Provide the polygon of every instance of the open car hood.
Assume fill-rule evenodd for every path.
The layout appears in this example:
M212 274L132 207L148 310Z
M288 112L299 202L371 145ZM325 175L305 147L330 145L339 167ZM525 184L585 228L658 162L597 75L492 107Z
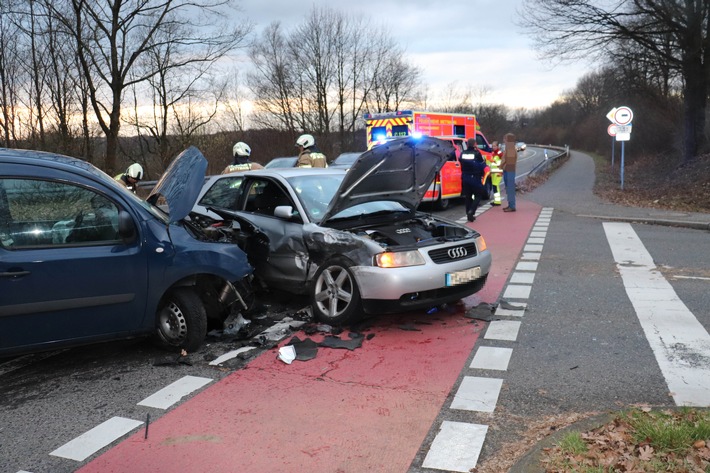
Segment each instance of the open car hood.
M419 205L436 174L455 150L450 143L430 137L403 137L374 147L360 156L351 167L344 178L336 194L322 218L320 223L324 223L335 215L346 209L362 203L374 201L396 201L412 211Z
M207 160L196 147L191 146L175 158L159 180L146 200L153 205L157 205L160 196L164 197L168 207L169 219L170 223L176 222L186 217L192 209L197 200L198 196L203 185L208 164Z

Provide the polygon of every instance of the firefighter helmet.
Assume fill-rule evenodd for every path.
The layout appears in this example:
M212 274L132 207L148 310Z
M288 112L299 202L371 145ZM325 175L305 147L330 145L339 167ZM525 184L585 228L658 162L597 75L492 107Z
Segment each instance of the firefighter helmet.
M297 146L301 146L305 148L309 148L315 144L315 140L313 136L309 134L303 134L296 140L296 144Z
M242 142L238 142L234 145L233 150L233 156L238 156L249 157L251 153L251 149L250 148L246 143Z
M127 170L126 173L127 176L133 178L137 180L141 180L143 177L143 169L141 165L137 163L133 163L135 164L130 165Z

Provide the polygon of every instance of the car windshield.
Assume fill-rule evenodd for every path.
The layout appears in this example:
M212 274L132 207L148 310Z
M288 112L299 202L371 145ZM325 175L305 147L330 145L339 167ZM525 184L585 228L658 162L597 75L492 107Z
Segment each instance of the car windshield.
M266 164L264 168L275 168L294 167L298 157L279 157L273 159Z
M296 192L311 221L317 223L321 222L322 218L335 195L343 179L346 174L335 174L331 175L305 175L289 178L288 181ZM333 216L332 219L345 219L394 212L408 212L407 208L397 202L389 201L374 201L363 203L347 208Z
M344 153L340 155L334 160L333 165L352 165L362 153L358 152L353 152L351 153Z

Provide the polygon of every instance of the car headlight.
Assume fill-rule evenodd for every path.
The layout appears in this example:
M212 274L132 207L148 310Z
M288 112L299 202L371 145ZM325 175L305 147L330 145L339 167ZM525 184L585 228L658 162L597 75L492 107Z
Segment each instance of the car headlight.
M477 248L478 248L478 252L480 253L486 250L487 249L487 245L483 237L484 236L480 236L475 239Z
M425 264L424 258L418 251L414 250L413 251L391 252L384 252L375 256L375 262L378 267L385 268L394 268L421 265Z

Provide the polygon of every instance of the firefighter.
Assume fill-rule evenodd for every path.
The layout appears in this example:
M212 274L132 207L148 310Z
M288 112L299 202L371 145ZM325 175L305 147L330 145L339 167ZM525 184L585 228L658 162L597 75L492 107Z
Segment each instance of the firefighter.
M233 147L233 163L225 168L221 174L226 174L230 173L247 171L255 169L263 169L262 165L258 163L254 163L250 161L251 148L245 142L237 142Z
M138 182L143 179L144 172L142 167L139 163L135 163L130 165L124 173L118 174L113 178L118 182L124 187L131 191L136 192L136 186Z
M475 221L475 213L480 202L486 195L485 183L490 170L486 162L476 144L475 138L468 139L468 147L460 156L462 183L462 196L463 194L466 210L467 220L471 222Z
M503 170L500 166L503 153L497 141L492 142L492 151L490 163L491 180L491 184L493 188L493 201L490 205L501 205L501 198L500 185L502 181Z
M296 166L299 167L314 167L323 168L327 167L326 157L323 153L319 151L315 144L315 140L313 136L309 134L302 134L296 141L296 146L299 150L298 160Z

